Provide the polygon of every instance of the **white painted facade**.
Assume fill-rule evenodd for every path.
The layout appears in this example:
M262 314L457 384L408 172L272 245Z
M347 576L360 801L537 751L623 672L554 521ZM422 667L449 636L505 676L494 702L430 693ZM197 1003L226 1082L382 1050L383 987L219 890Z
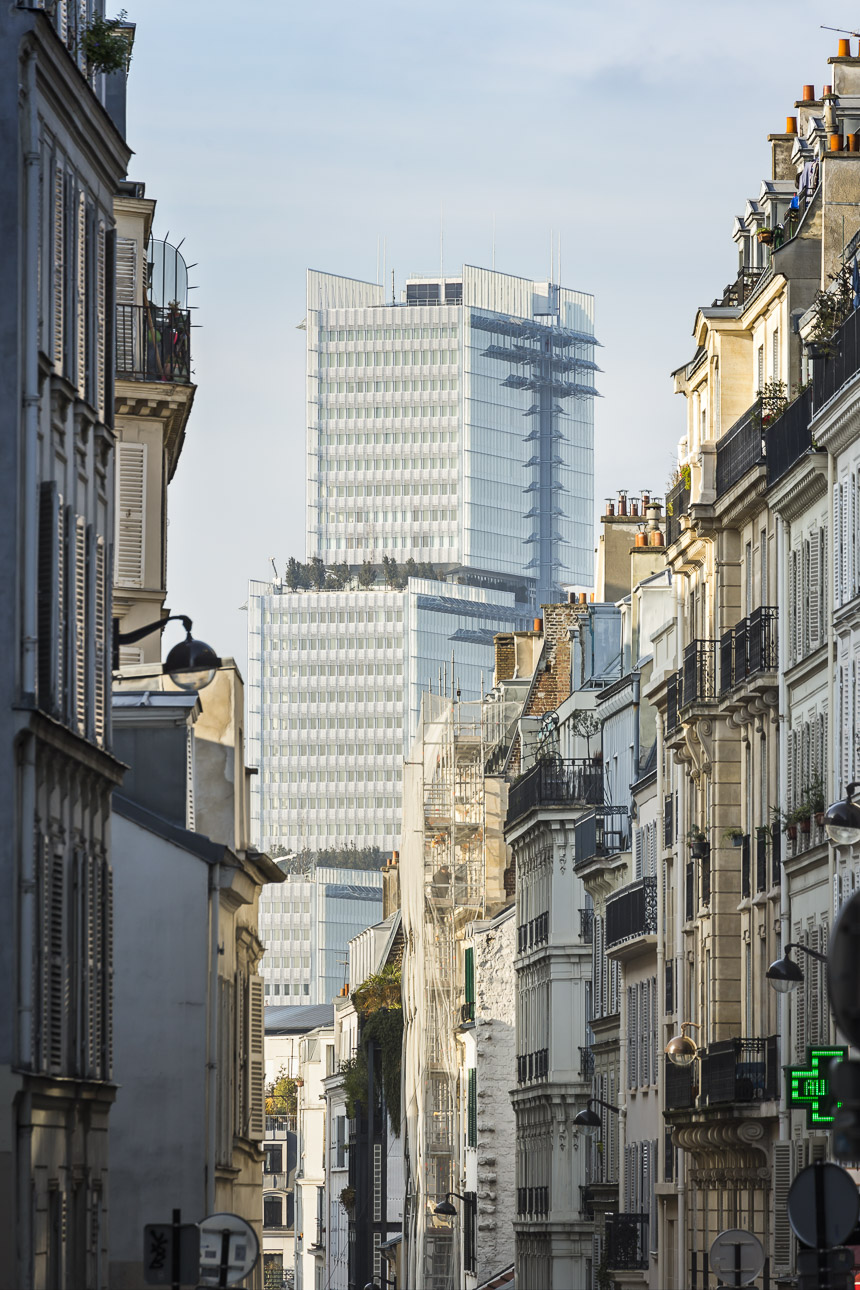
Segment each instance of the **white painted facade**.
M302 1082L298 1092L298 1155L295 1195L295 1290L325 1290L326 1211L325 1204L326 1110L324 1081L335 1069L334 1031L332 1026L323 1026L299 1039L298 1077Z

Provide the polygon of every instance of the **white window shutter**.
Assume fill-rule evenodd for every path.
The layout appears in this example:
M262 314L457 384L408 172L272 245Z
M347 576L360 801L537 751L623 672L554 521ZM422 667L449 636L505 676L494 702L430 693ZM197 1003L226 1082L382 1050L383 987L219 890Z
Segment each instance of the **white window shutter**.
M114 967L113 878L112 868L106 859L101 860L101 944L102 948L101 1005L101 1078L109 1080L113 1077L113 1014L112 1010Z
M122 587L143 587L145 568L144 552L145 534L145 493L146 445L134 443L118 443L116 450L116 499L115 582Z
M849 486L850 481L846 480L842 486L841 519L841 532L840 536L841 558L842 604L848 603L852 595L849 577L849 550L851 539L849 528L849 520L851 508Z
M832 543L833 565L834 609L840 608L842 601L841 561L840 556L842 491L840 483L836 481L833 485L832 499L833 511L833 539Z
M96 245L96 275L95 290L96 294L95 341L95 399L98 418L104 422L106 418L105 401L106 379L106 341L107 329L106 306L106 231L104 222L100 221L97 226ZM111 424L113 420L112 414L110 418Z
M808 638L810 651L816 650L821 642L820 630L821 626L821 594L820 541L818 533L814 533L809 544L809 583L806 596L808 624Z
M194 745L194 732L190 722L187 728L186 747L186 828L190 831L195 831L195 768Z
M138 348L138 338L141 329L136 306L139 300L138 281L138 245L134 238L116 237L116 366L118 374L135 372L135 358Z
M633 831L633 858L634 880L640 879L643 875L643 829L637 826Z
M265 1135L264 1054L264 984L262 976L250 976L249 981L249 990L248 1083L249 1095L248 1138L253 1141L261 1141Z
M97 536L91 546L92 560L91 568L93 612L91 632L94 652L93 671L93 710L92 717L93 735L98 746L104 746L106 735L106 713L108 678L111 662L108 656L108 620L106 551L104 537Z
M62 372L64 362L65 286L65 174L62 165L56 165L54 171L52 235L53 275L52 292L52 356L56 370Z
M75 311L76 383L80 397L85 400L88 396L87 365L87 298L86 261L86 198L83 192L79 192L77 199L75 242L76 271L75 276L75 294L76 306Z
M846 601L852 598L856 594L857 576L857 561L856 557L857 541L856 526L857 522L856 477L852 472L846 481L846 485L848 501L847 530L847 558Z
M70 664L70 715L73 727L78 734L85 737L87 733L87 638L86 537L86 524L84 516L72 515L69 507L69 578L71 619L69 634Z

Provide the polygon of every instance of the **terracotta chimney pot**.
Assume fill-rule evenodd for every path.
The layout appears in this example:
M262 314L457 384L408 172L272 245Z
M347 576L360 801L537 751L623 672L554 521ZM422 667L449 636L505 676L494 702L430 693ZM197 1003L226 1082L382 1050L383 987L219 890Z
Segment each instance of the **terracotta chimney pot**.
M831 133L829 136L829 151L834 152L838 152L842 150L842 136L837 133Z
M851 58L851 47L849 38L840 38L838 42L838 57L843 58Z
M815 101L815 89L814 85L804 85L802 93L802 101L807 102Z
M790 116L786 118L786 133L792 135L797 135L798 131L797 118L796 116Z
M536 632L540 632L543 627L543 622L542 618L535 617L533 621L533 630Z

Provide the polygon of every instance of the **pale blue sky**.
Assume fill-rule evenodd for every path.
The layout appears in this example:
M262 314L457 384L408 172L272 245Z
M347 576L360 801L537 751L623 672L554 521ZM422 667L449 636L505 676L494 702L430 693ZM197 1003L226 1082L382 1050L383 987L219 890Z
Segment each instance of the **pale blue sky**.
M781 131L803 84L830 81L826 60L839 39L818 24L851 25L852 5L802 0L583 5L564 0L436 0L366 0L365 4L200 0L126 0L137 34L129 84L128 138L135 152L129 171L157 201L156 234L184 244L195 284L194 368L199 387L180 466L170 492L169 605L192 616L200 636L244 665L247 581L304 549L304 350L304 272L309 266L375 281L378 237L386 237L389 274L437 271L440 207L444 210L445 267L490 263L494 213L497 269L540 279L548 273L550 228L560 233L563 283L595 294L602 399L596 405L595 500L624 487L663 494L681 432L683 411L668 374L692 354L691 328L697 304L709 304L737 272L731 221L769 173L768 132Z

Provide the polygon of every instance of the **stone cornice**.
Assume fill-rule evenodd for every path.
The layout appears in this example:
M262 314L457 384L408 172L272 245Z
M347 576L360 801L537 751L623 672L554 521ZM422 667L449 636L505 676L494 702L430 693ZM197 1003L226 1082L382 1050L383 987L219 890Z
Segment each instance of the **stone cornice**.
M811 428L815 442L835 456L860 436L860 372L844 386L833 397L820 412L813 417Z
M771 490L769 500L772 508L786 520L793 521L827 493L827 458L825 454L812 452L802 456L782 480Z

